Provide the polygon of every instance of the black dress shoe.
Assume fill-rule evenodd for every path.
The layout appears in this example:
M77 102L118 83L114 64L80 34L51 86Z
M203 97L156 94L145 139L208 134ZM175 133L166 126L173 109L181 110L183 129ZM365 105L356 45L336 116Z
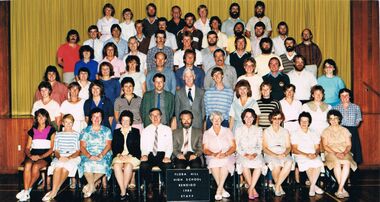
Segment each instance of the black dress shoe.
M153 197L153 185L151 184L148 185L147 193L147 197L148 199L152 199Z
M127 199L129 195L127 192L125 195L120 195L120 201L123 201Z

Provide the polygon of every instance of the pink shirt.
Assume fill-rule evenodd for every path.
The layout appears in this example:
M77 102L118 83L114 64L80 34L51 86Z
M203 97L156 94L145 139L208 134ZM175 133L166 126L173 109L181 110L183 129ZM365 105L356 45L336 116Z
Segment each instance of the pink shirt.
M79 57L79 53L80 45L76 45L75 47L72 47L68 44L70 43L65 43L58 48L57 55L58 58L63 58L64 65L63 68L63 72L74 72L75 65L80 59Z
M59 104L61 105L62 102L66 100L67 100L68 96L68 90L66 86L63 83L59 82L55 82L53 86L52 84L52 89L51 98ZM37 89L35 93L35 101L42 99L42 97L38 89Z
M100 64L103 62L108 62L112 64L114 73L114 77L113 75L112 78L119 78L121 74L126 72L125 62L119 59L116 56L110 61L106 58L99 62L98 72L100 72Z
M221 129L219 133L219 135L217 135L213 129L213 127L212 127L206 131L205 132L203 138L203 142L209 150L215 153L222 151L223 152L227 152L232 145L232 141L234 140L234 136L229 128L221 127Z

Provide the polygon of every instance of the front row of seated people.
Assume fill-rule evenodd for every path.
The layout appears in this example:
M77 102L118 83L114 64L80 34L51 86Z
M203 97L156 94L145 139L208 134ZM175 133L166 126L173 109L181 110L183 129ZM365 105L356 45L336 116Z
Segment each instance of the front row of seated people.
M269 116L271 126L263 130L256 125L257 116L254 110L250 108L245 109L241 114L242 125L236 129L234 135L229 128L222 126L223 116L220 112L212 112L209 117L213 125L202 134L201 130L192 127L193 114L187 110L180 112L180 124L184 127L173 131L167 126L161 123L162 112L157 108L153 108L148 112L151 123L140 134L140 130L132 127L134 118L132 112L126 110L121 112L118 118L121 127L115 130L113 136L110 129L100 124L104 118L103 110L94 107L89 114L90 124L79 134L73 130L74 117L67 113L63 118L62 123L64 127L63 132L56 132L51 123L49 113L44 109L40 109L35 112L33 127L28 131L28 138L25 151L26 157L24 163L24 188L16 196L21 202L30 199L30 192L33 185L39 177L41 168L48 166L48 174L53 176L53 183L52 190L45 195L42 200L47 201L52 200L57 194L61 186L67 177L74 177L77 171L80 177L84 175L87 182L83 188L84 197L88 199L96 190L96 186L103 176L110 178L112 168L121 192L120 199L125 200L128 195L127 189L134 175L133 170L139 167L142 179L147 182L148 187L147 197L153 198L151 173L152 167L159 166L165 179L165 171L169 168L202 168L202 159L204 154L207 167L214 178L217 186L215 200L221 200L231 195L224 189L225 181L229 174L233 175L236 168L238 174L243 174L249 186L247 191L249 199L260 197L255 187L261 174L266 175L268 167L271 170L275 184L274 190L277 197L285 194L281 185L288 176L294 163L291 152L300 171L306 171L310 184L309 195L323 194L323 190L315 184L324 165L329 169L333 169L336 180L339 186L335 195L340 198L350 197L348 192L343 188L350 172L350 168L355 171L357 166L350 152L351 148L351 135L349 131L340 125L342 118L341 112L331 109L327 114L327 120L330 126L323 131L321 137L309 127L313 120L309 112L303 112L298 116L299 129L291 134L285 129L281 125L285 117L281 111L275 109ZM326 160L323 164L320 156L322 145L323 145ZM50 159L54 152L54 160Z

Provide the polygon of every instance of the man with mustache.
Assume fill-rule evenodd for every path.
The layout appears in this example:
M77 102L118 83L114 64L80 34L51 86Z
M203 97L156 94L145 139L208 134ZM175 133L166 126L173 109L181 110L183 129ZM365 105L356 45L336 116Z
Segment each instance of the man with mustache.
M235 45L235 41L236 37L242 36L246 38L246 46L245 50L248 52L251 52L251 44L249 38L245 37L244 34L244 30L245 28L243 23L239 22L237 22L234 27L234 35L229 37L228 36L227 47L227 52L230 53L234 52L236 50Z
M300 55L302 55L305 59L305 69L310 72L316 77L317 77L317 70L321 63L322 59L322 55L320 50L317 44L315 44L312 40L313 36L311 30L307 28L302 31L302 42L296 46L296 52Z
M208 89L215 86L215 82L212 77L212 71L215 67L219 67L223 72L223 78L222 82L224 87L228 88L233 89L237 79L237 76L235 68L229 65L225 65L225 59L226 53L221 49L216 49L213 54L215 62L216 65L212 68L209 69L206 74L204 84L204 89Z
M270 17L265 16L265 6L264 2L260 1L257 1L255 5L255 15L249 19L248 23L247 24L247 28L246 33L247 37L250 37L253 30L257 22L262 22L264 23L266 28L265 35L269 37L270 37L272 32L271 21L269 18Z
M178 49L183 49L183 41L182 43L184 33L186 32L190 32L192 35L193 39L192 44L191 44L194 49L201 50L202 48L203 32L195 28L194 24L195 20L195 15L192 13L187 13L185 16L185 24L184 28L177 33L177 41Z
M227 34L227 37L235 35L234 34L234 27L237 22L239 22L243 23L244 26L245 24L245 22L239 18L240 16L240 5L237 3L233 3L230 5L229 12L230 16L227 20L223 22L222 26L221 31Z
M287 74L288 73L293 70L294 70L294 66L293 59L296 54L295 49L296 42L294 38L290 37L289 37L285 39L284 44L286 51L286 53L280 55L280 56L282 63L283 68L283 73Z
M80 46L78 43L80 40L79 33L75 30L71 29L67 34L66 40L67 42L59 47L57 53L57 64L63 68L63 82L67 84L73 82L75 78L74 73L75 64L80 60L79 56L79 52Z
M147 16L143 21L143 32L145 36L149 38L150 37L157 32L158 28L158 19L156 15L157 6L153 3L149 3L146 7L146 12Z
M251 47L252 51L251 53L253 57L255 57L261 54L260 42L262 38L266 37L265 34L265 24L262 22L257 22L255 26L254 34L255 35L251 36Z
M192 112L188 110L185 110L180 113L180 119L182 127L177 129L173 131L173 150L174 164L176 169L184 169L188 166L191 168L200 168L202 164L200 157L202 154L202 131L200 128L196 128L192 127L193 116Z
M270 71L269 67L268 66L269 62L272 57L276 57L280 63L281 60L280 57L272 53L273 42L272 41L269 37L265 37L260 40L260 43L259 43L262 54L259 55L255 57L256 63L256 71L259 76L263 76L269 73ZM283 69L281 63L279 65L280 70L282 70Z
M288 33L288 26L286 22L282 21L278 24L277 28L278 34L278 36L273 38L272 37L273 45L273 52L278 56L282 55L282 54L286 53L286 49L284 43L287 37Z

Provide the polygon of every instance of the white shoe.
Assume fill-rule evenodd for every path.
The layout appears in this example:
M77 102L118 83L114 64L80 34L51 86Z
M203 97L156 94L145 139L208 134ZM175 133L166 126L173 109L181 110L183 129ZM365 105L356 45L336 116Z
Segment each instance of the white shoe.
M315 186L315 193L318 194L323 194L324 192L322 189L317 186Z
M223 200L221 199L223 198L222 195L220 195L216 194L215 197L215 201Z
M222 196L224 198L229 198L230 196L230 195L227 191L223 191Z
M26 191L24 189L22 190L18 193L16 195L17 200L18 199L22 198Z
M26 191L24 195L22 195L22 197L18 200L21 201L26 201L30 199L30 194Z

